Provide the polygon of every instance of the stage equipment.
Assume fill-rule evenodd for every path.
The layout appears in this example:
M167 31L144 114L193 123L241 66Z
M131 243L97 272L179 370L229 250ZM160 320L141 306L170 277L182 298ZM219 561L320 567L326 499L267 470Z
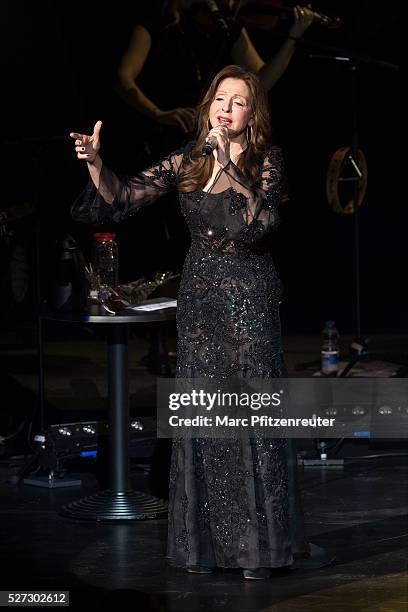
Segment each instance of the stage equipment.
M403 456L408 454L405 443L408 433L408 397L406 393L406 388L401 379L396 377L389 377L395 380L396 385L385 387L383 391L379 388L378 393L373 385L373 391L379 395L359 402L330 401L327 405L321 404L317 410L322 417L333 417L344 423L345 429L344 437L336 439L326 439L314 438L316 457L309 458L298 456L298 465L304 467L319 467L342 468L345 462L345 458L333 456L347 440L363 440L374 443L379 440L401 445ZM372 455L377 457L382 455ZM352 458L358 459L358 456Z
M34 438L37 449L30 462L23 468L18 477L19 482L30 485L51 488L81 485L81 481L65 478L64 460L82 457L96 457L99 452L106 452L106 446L108 442L109 426L108 421L84 421L53 424L48 426L44 433L37 434ZM131 419L129 426L129 454L131 458L151 460L156 443L156 418L145 416L135 419ZM35 471L35 477L30 477L31 470ZM43 475L38 475L39 471Z
M362 204L364 199L367 187L367 163L363 152L359 148L356 153L357 159L354 158L351 148L347 147L342 147L335 152L330 161L327 173L326 186L326 192L328 203L333 212L340 214L353 214L355 211L355 194L350 198L349 190L344 189L349 185L354 189L354 185L356 182L358 191L357 200L358 207Z
M351 348L352 354L351 362L342 375L346 375L351 367L363 356L368 356L367 339L362 335L361 324L360 289L360 255L359 232L359 210L365 196L367 185L367 165L364 154L359 147L359 141L357 99L359 73L362 67L367 65L375 68L395 71L399 71L399 66L356 53L347 49L341 49L307 40L299 39L299 42L309 47L322 50L325 55L310 53L309 58L331 62L348 70L350 77L350 146L340 148L333 156L329 165L326 183L327 198L331 209L338 213L354 215L355 288L355 307L356 329L355 340ZM342 205L339 190L340 183L344 184L348 182L352 185L346 204Z

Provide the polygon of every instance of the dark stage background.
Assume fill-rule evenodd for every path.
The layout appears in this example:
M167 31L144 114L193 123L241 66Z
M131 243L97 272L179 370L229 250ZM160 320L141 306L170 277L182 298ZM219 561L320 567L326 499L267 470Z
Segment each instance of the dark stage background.
M0 210L4 211L28 201L39 211L42 289L45 294L52 278L56 241L67 232L73 234L88 258L92 228L72 223L69 208L88 180L86 170L76 159L68 132L90 130L96 120L102 119L108 128L113 119L108 102L113 69L128 39L131 23L142 1L127 9L122 2L110 3L106 10L93 0L86 3L44 0L37 3L16 0L3 3L1 11L2 79L4 98L2 164L3 173ZM352 127L351 72L344 66L331 61L310 58L310 53L323 53L306 45L298 49L288 70L270 94L275 139L284 149L288 169L290 201L282 207L282 225L273 239L273 254L285 288L282 309L283 333L319 333L326 318L334 318L341 333L356 332L354 224L352 216L336 215L329 209L324 191L328 162L338 147L351 145ZM406 304L405 297L407 221L406 194L406 150L407 132L405 80L407 67L405 26L408 9L406 3L355 0L314 2L314 9L342 17L344 25L333 32L314 25L306 32L305 39L348 49L402 66L398 73L364 63L359 71L357 99L360 146L368 160L368 190L360 215L361 277L361 316L363 333L406 331ZM31 289L21 303L15 304L9 290L10 245L2 244L2 309L8 325L17 324L31 313ZM136 257L119 233L122 280L137 279L152 249L166 249L159 238L156 244L140 244ZM26 249L28 276L33 264L34 221L16 222L14 239ZM250 36L265 60L279 44L279 35L249 28ZM163 86L171 86L162 72ZM152 214L160 214L160 205ZM168 267L163 255L163 269ZM143 212L137 222L143 223Z

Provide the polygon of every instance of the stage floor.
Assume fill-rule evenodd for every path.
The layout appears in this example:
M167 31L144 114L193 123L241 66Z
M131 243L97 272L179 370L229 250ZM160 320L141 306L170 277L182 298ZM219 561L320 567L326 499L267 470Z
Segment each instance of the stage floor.
M10 449L0 457L0 487L1 509L0 538L2 549L1 590L62 590L71 592L71 608L100 609L103 603L121 610L189 612L205 611L268 612L379 611L406 612L408 604L407 587L407 549L408 469L406 457L398 455L398 445L376 449L374 444L366 453L381 455L364 460L361 448L356 450L354 459L347 459L343 468L298 468L308 540L327 549L337 559L334 565L318 570L275 571L271 579L264 581L244 581L239 570L221 570L215 576L187 574L184 570L167 567L165 561L167 523L165 519L119 524L99 524L75 522L59 515L62 505L99 490L97 475L90 460L73 462L70 476L82 479L82 487L48 489L9 483L27 459L20 453L21 437L13 455ZM71 412L94 411L96 416L106 405L106 372L104 340L84 335L77 338L55 338L46 342L46 397L49 413L69 419ZM6 382L16 394L7 407L3 393L3 415L14 407L16 420L32 409L36 390L36 358L34 347L8 346L1 351L7 374ZM139 360L146 350L146 339L137 336L130 343L131 378L131 402L134 409L149 404L155 379ZM319 337L297 337L284 338L285 353L291 375L304 375L308 364L319 358ZM373 350L386 356L392 362L397 354L404 355L406 338L372 338ZM148 491L148 473L141 463L132 459L132 485L138 489ZM353 454L351 447L344 445L338 456Z

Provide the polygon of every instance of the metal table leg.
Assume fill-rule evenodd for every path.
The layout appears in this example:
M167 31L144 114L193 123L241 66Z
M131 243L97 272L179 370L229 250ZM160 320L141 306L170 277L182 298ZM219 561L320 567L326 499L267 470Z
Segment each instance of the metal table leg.
M128 348L127 325L121 324L109 324L108 329L108 385L110 415L109 420L109 444L110 448L109 465L110 469L109 478L109 488L95 495L86 497L62 507L61 514L66 517L82 520L101 521L122 521L152 519L167 516L167 502L138 491L133 491L130 486L129 443L129 421L128 364Z

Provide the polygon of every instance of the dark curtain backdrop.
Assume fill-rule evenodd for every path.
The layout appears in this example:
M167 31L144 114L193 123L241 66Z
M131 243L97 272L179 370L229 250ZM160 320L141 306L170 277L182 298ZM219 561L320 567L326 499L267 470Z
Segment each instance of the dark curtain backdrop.
M288 71L270 94L271 107L276 139L283 146L288 166L290 201L282 208L282 226L274 241L273 251L285 288L282 311L283 333L320 332L325 319L334 317L341 333L355 333L355 259L353 218L333 214L326 203L325 184L328 161L337 148L352 144L352 105L357 107L360 146L367 157L369 181L367 194L360 215L361 279L361 316L363 332L405 332L406 303L405 298L407 215L405 188L406 96L403 85L406 78L406 36L403 30L407 11L402 2L388 2L386 12L381 2L357 0L351 2L328 1L314 4L316 10L340 15L345 22L340 30L330 31L314 26L305 37L321 44L352 49L361 54L401 65L399 73L364 63L358 68L356 97L352 98L350 69L331 60L312 58L312 54L326 54L307 45L300 47ZM115 65L126 44L138 2L131 10L118 2L103 10L94 0L86 3L44 0L38 3L15 0L3 3L0 16L5 112L2 128L5 145L2 149L2 211L21 201L31 200L39 210L43 267L42 282L46 287L51 271L49 260L59 236L71 231L88 256L92 229L73 224L69 215L70 204L86 182L86 171L75 159L67 134L72 130L90 130L94 122L107 112L104 102ZM279 36L250 28L250 35L264 59L278 46Z

